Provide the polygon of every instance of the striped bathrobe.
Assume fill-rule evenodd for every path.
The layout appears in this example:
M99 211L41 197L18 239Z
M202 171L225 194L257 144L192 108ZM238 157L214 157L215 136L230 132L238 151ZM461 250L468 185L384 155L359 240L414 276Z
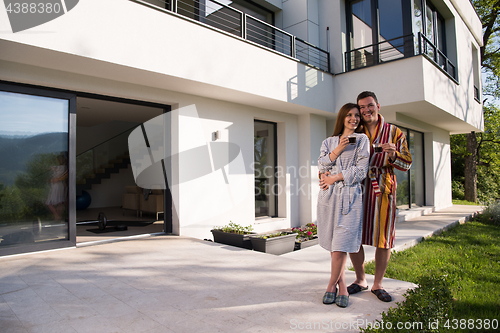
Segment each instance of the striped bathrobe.
M379 114L379 121L375 132L371 136L367 129L364 130L370 141L370 147L374 143L395 143L397 152L395 161L390 162L386 153L377 153L376 155L371 147L368 175L365 181L364 204L363 232L362 241L363 244L388 249L394 247L396 210L396 190L397 184L394 172L394 168L403 171L407 171L411 168L412 158L407 143L406 138L402 131L396 126L386 123L382 115Z
M332 163L329 156L330 152L338 146L339 140L338 136L328 138L322 143L318 165L320 173L329 171L331 175L342 173L344 180L336 182L325 190L320 189L317 208L317 220L319 245L330 252L336 251L345 252L358 252L361 245L363 211L362 184L367 174L369 154L369 141L367 135L356 133L356 144L348 145Z

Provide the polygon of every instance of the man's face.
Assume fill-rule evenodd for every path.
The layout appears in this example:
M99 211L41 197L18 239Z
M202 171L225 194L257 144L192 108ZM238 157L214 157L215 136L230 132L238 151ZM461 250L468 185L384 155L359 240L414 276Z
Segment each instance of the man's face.
M370 96L359 100L358 104L360 108L361 114L365 123L368 124L375 122L375 124L378 120L378 113L380 109L380 105L376 103L376 102L373 97Z

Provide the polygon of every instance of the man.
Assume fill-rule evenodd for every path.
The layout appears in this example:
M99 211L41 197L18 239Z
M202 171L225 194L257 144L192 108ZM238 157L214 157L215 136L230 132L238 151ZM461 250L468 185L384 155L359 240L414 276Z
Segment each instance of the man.
M407 145L406 137L398 127L385 122L383 117L379 113L381 107L374 92L364 91L358 95L357 100L365 126L365 134L369 137L372 148L370 158L368 174L365 183L362 244L376 246L375 259L375 270L374 283L371 290L381 301L390 302L393 298L383 289L382 282L390 256L391 250L394 246L396 211L396 177L394 173L394 168L403 171L407 171L411 168L412 158ZM364 267L364 250L362 245L358 253L350 253L350 258L356 273L356 280L348 288L348 293L353 294L368 289ZM373 148L374 144L380 144L384 152L376 153Z

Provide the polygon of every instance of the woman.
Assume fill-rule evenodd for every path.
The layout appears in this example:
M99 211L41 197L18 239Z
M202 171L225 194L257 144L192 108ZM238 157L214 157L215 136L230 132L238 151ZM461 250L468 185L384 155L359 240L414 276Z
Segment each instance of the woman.
M67 159L64 153L62 153L57 156L57 158L59 165L51 167L52 172L52 176L50 182L50 189L46 204L54 216L55 221L61 221L63 218L62 214L64 210L67 199L67 185L66 187L68 176Z
M357 104L347 103L338 112L335 128L332 136L323 141L318 164L320 175L320 191L318 199L317 213L319 242L320 246L331 252L331 276L323 300L323 304L336 304L341 307L346 307L349 300L344 271L348 252L358 252L361 244L363 208L362 203L362 182L366 176L369 159L369 139L363 132L360 111ZM349 137L355 137L355 143L349 143Z

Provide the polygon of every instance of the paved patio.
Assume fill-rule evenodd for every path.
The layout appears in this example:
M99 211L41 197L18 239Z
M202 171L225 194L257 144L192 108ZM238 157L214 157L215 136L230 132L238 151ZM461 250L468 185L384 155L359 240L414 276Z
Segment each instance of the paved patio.
M351 296L349 306L343 309L333 305L323 305L321 301L329 276L329 253L316 246L280 256L276 256L191 238L162 235L125 241L46 252L0 258L0 332L9 332L152 332L283 332L304 331L331 332L354 332L380 318L383 311L403 300L402 294L414 284L388 279L383 284L395 299L389 303L380 302L370 291ZM482 208L474 206L455 206L451 208L397 224L398 248L412 245L415 240L462 220ZM354 272L345 271L348 282L354 280ZM368 260L372 253L367 249Z

